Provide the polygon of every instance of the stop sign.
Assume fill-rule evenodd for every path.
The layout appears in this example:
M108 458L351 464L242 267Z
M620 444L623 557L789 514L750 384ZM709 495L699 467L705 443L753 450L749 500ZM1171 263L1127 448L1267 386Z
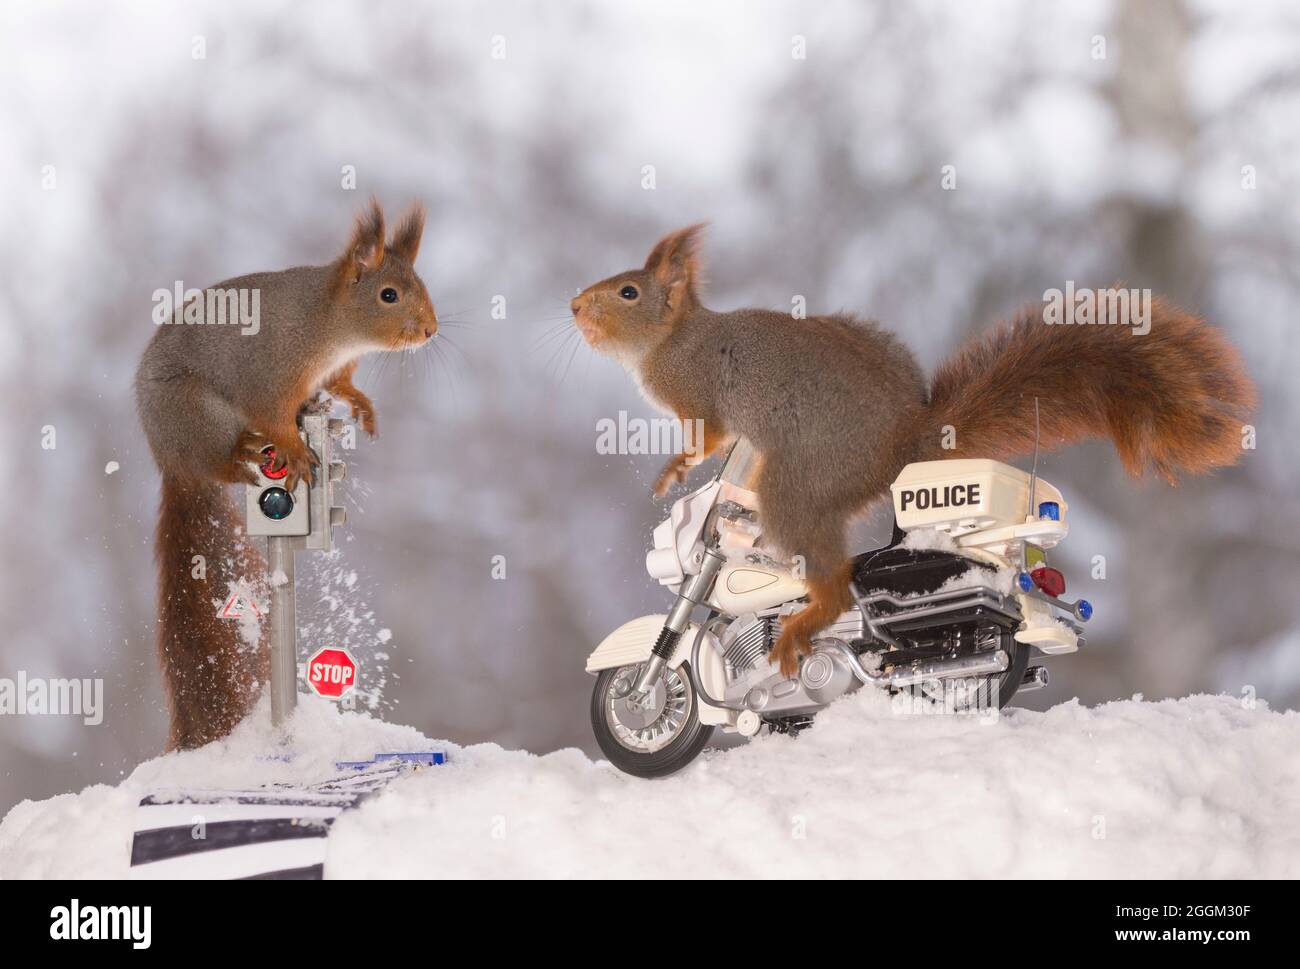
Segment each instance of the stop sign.
M338 699L355 686L358 666L356 662L346 649L339 647L325 647L313 654L307 663L307 679L310 686L319 696Z

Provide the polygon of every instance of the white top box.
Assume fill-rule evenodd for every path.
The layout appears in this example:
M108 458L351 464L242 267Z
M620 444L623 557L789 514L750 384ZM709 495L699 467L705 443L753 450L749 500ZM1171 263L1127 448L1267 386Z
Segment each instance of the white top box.
M1029 500L1030 473L997 461L982 459L964 459L913 463L906 466L891 486L895 514L899 527L905 530L928 527L956 536L987 528L1017 525L1037 518L1040 502L1056 502L1059 508L1060 521L1064 523L1067 506L1058 490L1040 477L1036 482L1034 501Z

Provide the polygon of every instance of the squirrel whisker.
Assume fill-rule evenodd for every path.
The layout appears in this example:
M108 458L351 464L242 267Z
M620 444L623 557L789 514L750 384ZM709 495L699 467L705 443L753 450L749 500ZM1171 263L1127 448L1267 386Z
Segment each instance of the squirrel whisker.
M556 385L562 385L563 379L561 361L565 360L575 338L580 340L580 333L575 329L564 334L548 358L546 364L546 371L558 379Z
M569 331L576 328L576 320L570 317L556 325L547 328L534 342L533 347L534 351L541 349L544 345L550 342Z

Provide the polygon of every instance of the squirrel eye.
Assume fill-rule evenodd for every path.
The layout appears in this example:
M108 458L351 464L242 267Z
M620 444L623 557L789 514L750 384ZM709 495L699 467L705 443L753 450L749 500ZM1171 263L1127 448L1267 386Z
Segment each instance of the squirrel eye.
M638 289L634 286L629 284L624 286L619 292L619 295L626 300L635 300L639 295Z
M391 287L386 287L380 291L380 297L384 302L392 304L397 302L399 298L397 290Z

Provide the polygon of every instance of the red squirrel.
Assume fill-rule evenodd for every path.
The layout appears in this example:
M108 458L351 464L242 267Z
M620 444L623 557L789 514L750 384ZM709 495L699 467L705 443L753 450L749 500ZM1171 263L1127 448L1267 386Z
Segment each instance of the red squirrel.
M811 637L852 604L847 534L849 521L883 496L901 469L910 462L968 457L1006 460L1030 452L1035 444L1034 398L1041 400L1041 442L1047 451L1094 436L1109 436L1132 476L1152 470L1172 483L1178 473L1197 473L1235 463L1241 457L1242 422L1255 404L1255 393L1238 354L1217 329L1159 299L1152 302L1149 331L1142 335L1105 317L1092 325L1046 325L1042 310L1032 308L966 345L926 383L914 356L898 338L872 323L841 314L793 320L790 314L752 308L717 313L701 305L700 224L671 233L654 247L643 268L619 273L589 287L571 302L576 323L589 345L623 363L650 402L685 420L703 420L703 449L689 456L694 463L744 435L761 457L753 483L765 539L786 555L804 556L809 603L786 622L771 657L788 676L796 672L800 655L811 651ZM688 455L672 458L654 486L658 496L686 476Z
M342 254L330 264L240 276L205 290L257 292L257 327L186 323L183 306L157 330L140 360L135 382L138 412L163 482L155 551L159 574L158 650L170 704L169 749L196 747L224 736L245 716L268 669L264 648L241 642L236 623L217 618L216 608L236 583L261 580L266 569L260 555L243 534L242 521L226 494L225 484L258 482L253 465L265 462L264 449L274 447L273 470L288 469L283 486L291 492L317 459L299 435L297 420L301 408L322 390L350 405L352 415L372 437L377 429L374 404L351 382L359 359L364 353L418 347L437 333L437 317L425 286L413 268L424 228L424 211L418 204L406 215L387 244L381 207L373 199Z

